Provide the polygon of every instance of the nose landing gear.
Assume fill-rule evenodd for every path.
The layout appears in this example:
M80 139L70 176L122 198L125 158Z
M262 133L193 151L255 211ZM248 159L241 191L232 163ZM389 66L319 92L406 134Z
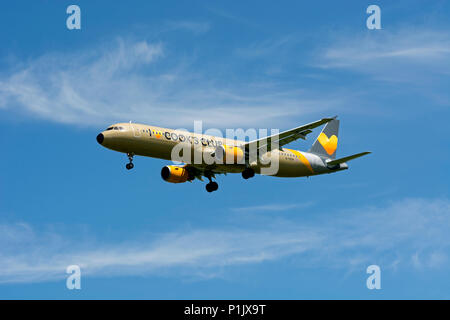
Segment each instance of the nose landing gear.
M127 153L128 159L129 159L129 163L126 164L126 169L129 170L133 169L134 168L134 164L132 163L134 154L132 153Z

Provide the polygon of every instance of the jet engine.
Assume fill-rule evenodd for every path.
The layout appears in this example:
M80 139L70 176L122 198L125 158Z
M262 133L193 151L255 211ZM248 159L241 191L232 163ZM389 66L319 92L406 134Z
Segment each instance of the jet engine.
M244 153L242 149L240 147L224 145L222 145L215 148L215 158L219 161L224 164L243 164L244 162Z
M178 166L170 165L162 168L161 173L161 178L167 182L174 183L183 183L189 180L191 180L189 174L188 170L186 170L186 168Z

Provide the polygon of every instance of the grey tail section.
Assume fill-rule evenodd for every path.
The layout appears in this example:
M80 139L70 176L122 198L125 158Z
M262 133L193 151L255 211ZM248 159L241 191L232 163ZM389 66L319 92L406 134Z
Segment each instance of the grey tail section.
M328 122L323 129L318 137L315 141L312 146L307 152L313 153L326 158L331 159L336 159L336 152L338 143L339 121L334 116L334 119Z

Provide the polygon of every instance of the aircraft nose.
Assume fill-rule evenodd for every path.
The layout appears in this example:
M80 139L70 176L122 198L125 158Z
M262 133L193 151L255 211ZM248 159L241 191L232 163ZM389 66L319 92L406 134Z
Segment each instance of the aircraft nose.
M97 135L96 139L99 144L102 144L104 140L104 135L101 133Z

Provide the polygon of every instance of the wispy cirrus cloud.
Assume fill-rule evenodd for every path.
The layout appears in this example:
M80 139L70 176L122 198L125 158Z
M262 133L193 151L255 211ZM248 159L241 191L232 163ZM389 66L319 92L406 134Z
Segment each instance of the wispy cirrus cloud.
M377 264L384 268L415 267L418 271L436 268L448 268L450 243L448 232L450 225L450 201L446 199L403 199L384 206L356 208L334 212L315 220L310 217L264 218L264 226L252 224L239 227L228 227L208 229L181 230L163 234L145 235L125 242L107 244L97 240L74 238L63 233L47 232L38 232L25 223L13 225L9 224L0 225L0 283L20 282L52 281L66 277L65 270L68 265L75 264L80 265L85 275L98 276L111 275L160 274L177 276L212 277L220 276L228 268L244 264L255 264L278 260L288 256L297 258L298 267L326 265L349 270L362 270L369 264ZM314 208L309 208L309 213L314 212Z
M285 85L271 78L270 74L280 72L276 64L268 64L265 81L249 82L247 78L210 77L216 72L205 67L195 58L178 57L172 53L166 44L159 42L138 41L119 38L111 43L101 43L75 53L49 53L33 58L0 74L0 108L60 123L81 125L102 126L115 122L129 121L155 123L170 127L182 127L191 126L194 120L203 120L206 125L220 128L231 127L252 127L271 126L286 127L292 119L313 115L322 116L329 113L356 112L361 102L356 89L351 92L333 89L321 90L304 89L297 85ZM318 58L313 63L307 59L303 62L310 67L314 65L322 70L337 69L366 74L378 80L422 84L427 81L431 85L426 94L440 104L448 104L448 94L434 81L434 77L448 77L450 71L450 34L444 31L411 31L402 29L395 33L383 30L378 32L329 41L328 45L319 50L310 48L311 53L316 50ZM235 50L239 59L257 56L276 61L281 49L286 57L293 57L299 41L293 34L277 39L269 39ZM185 30L196 33L206 33L210 27L206 22L177 21L166 23L165 28L171 30ZM300 73L299 77L308 76Z
M369 74L381 80L414 82L433 75L448 76L450 72L450 33L444 30L437 30L426 28L403 28L394 30L384 30L368 32L331 41L321 52L318 56L317 66L327 69L332 68L346 69Z
M320 239L306 230L302 230L301 235L296 232L286 232L278 235L271 230L246 231L242 230L197 230L169 233L154 237L116 244L105 245L61 241L55 241L60 235L44 233L36 234L27 224L0 226L8 232L8 236L1 237L2 248L0 252L0 283L49 281L65 277L65 270L68 265L77 264L82 268L85 275L119 275L175 273L184 276L198 276L202 277L206 274L216 274L218 269L228 266L262 262L279 258L283 256L308 250ZM23 249L17 251L16 246Z
M210 70L205 70L190 59L177 59L170 55L163 43L151 43L147 41L133 41L119 38L113 43L99 45L74 54L50 53L33 59L12 71L0 75L0 108L20 111L33 116L56 122L83 125L104 125L114 122L129 121L152 123L174 127L192 125L194 120L203 120L207 125L221 128L243 126L241 127L259 126L264 124L279 125L284 120L300 115L320 114L341 104L343 98L311 95L300 89L282 89L275 83L250 83L245 80L232 82L222 78L212 79ZM175 27L203 29L197 25L178 22Z

